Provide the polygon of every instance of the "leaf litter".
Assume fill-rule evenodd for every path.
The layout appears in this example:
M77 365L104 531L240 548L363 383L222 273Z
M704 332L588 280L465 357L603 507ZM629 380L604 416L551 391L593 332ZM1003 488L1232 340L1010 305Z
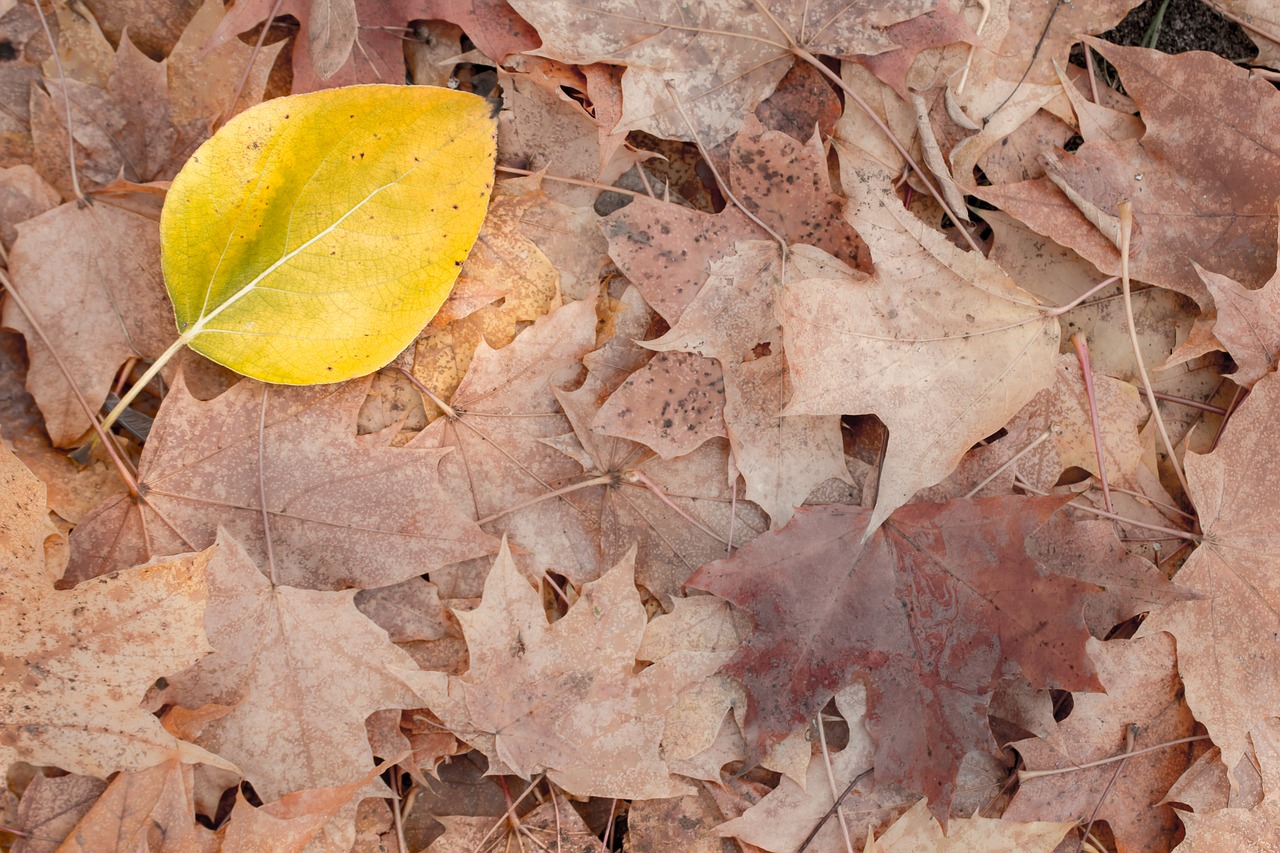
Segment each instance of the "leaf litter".
M1123 19L1132 0L1030 6L915 2L868 4L531 2L172 0L125 28L115 10L0 4L7 40L0 75L0 209L6 339L4 424L0 689L0 843L7 849L136 849L483 850L504 848L682 850L1243 850L1274 833L1277 772L1274 665L1276 318L1273 82L1204 53L1172 55L1090 39ZM147 384L142 373L178 336L161 277L159 210L170 181L198 144L234 114L280 95L407 79L451 84L498 100L498 179L482 233L442 311L397 360L371 378L295 389L239 380L187 358ZM100 406L136 385L135 430L100 435ZM1119 299L1121 201L1133 203L1131 308ZM1127 97L1067 60L1073 44L1112 65ZM1184 490L1155 425L1160 418L1188 475Z

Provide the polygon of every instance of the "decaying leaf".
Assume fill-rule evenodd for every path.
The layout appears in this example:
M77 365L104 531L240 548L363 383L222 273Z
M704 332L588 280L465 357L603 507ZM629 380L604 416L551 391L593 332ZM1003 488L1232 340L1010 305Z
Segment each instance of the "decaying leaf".
M995 749L985 713L989 695L1001 677L1020 671L1035 685L1094 691L1101 688L1085 649L1084 603L1097 587L1051 572L1027 554L1026 541L1063 503L1059 498L1000 498L905 506L873 533L869 509L836 505L801 508L787 528L762 535L732 557L704 566L687 584L725 598L752 614L755 630L725 669L744 682L750 699L745 732L757 753L811 719L835 693L862 675L872 689L867 726L876 742L876 775L926 793L935 812L947 813L961 760L968 751Z
M119 769L140 770L173 758L234 769L228 762L168 733L141 705L144 692L156 680L190 664L209 652L202 624L207 598L205 572L212 550L97 579L73 590L56 591L45 567L43 540L52 532L47 526L43 487L6 448L0 448L0 481L10 501L0 531L0 557L4 578L0 588L0 609L6 629L4 665L0 672L0 768L20 760L104 778Z

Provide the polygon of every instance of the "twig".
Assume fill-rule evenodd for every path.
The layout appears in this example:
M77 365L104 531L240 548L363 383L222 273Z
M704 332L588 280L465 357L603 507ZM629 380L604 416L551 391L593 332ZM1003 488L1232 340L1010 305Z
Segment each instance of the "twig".
M859 782L875 769L869 768L852 780L827 811L817 822L796 850L796 853L804 853L826 822L830 819Z

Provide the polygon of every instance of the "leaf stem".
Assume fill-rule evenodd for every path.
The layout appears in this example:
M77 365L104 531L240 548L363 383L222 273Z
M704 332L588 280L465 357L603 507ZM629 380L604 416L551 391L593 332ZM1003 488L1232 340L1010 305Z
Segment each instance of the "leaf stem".
M141 497L136 472L115 442L114 438L98 420L97 411L88 401L74 379L73 373L49 339L36 317L4 271L0 269L0 283L32 327L39 339L52 356L90 422L92 427L125 484L131 496L136 499Z
M1070 339L1075 347L1081 369L1089 411L1095 451L1098 467L1098 478L1101 484L1104 508L1108 512L1114 512L1107 476L1099 416L1092 376L1091 361L1086 338L1082 332L1073 333Z
M160 355L134 384L121 396L120 400L102 423L102 430L108 430L150 382L188 342L192 336L188 334L183 334L178 337L173 344Z
M961 233L972 250L981 254L981 250L969 230L962 225L964 220L952 211L924 170L915 160L887 125L854 88L846 84L841 76L828 68L810 52L797 46L792 48L796 56L809 64L829 79L873 121L907 163L919 176L932 197L936 200Z
M1079 771L1127 759L1131 757L1159 750L1171 746L1209 739L1209 735L1198 735L1166 742L1086 763L1062 768L1039 770L1022 770L1017 772L1017 777L1020 783L1030 779Z
M555 498L585 488L596 486L613 484L616 480L615 475L607 474L577 483L540 495L498 512L477 520L477 525L482 525L549 499Z
M1076 503L1074 500L1066 504L1066 506L1120 522L1125 524L1166 534L1178 538L1198 543L1204 540L1202 536L1184 531L1151 524L1110 512L1085 504ZM1019 488L1037 495L1045 496L1050 493L1035 488L1019 478L1015 482Z
M1151 403L1152 415L1168 456L1170 464L1188 500L1194 502L1187 481L1164 423L1146 369L1137 334L1131 296L1129 269L1130 242L1132 227L1132 205L1127 199L1119 203L1121 279L1126 322L1137 368L1148 399Z
M75 151L74 128L72 117L70 94L58 47L55 41L39 0L35 0L34 4L46 37L48 41L58 73L66 115L66 128L68 140L70 175L74 192L79 202L83 204L89 201L83 192L78 179Z
M1014 464L1024 455L1049 438L1052 430L1046 429L1035 439L1002 464L964 495L964 499L970 499L989 483Z

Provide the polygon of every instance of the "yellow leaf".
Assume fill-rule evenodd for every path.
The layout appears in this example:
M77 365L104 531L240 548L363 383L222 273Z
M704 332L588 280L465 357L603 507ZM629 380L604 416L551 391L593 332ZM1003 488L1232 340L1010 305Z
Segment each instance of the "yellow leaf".
M387 364L414 339L445 301L484 218L493 182L496 126L488 103L478 96L440 88L368 84L276 99L241 113L198 149L173 182L161 218L163 270L183 343L236 372L267 382L301 384L335 382L370 373Z

